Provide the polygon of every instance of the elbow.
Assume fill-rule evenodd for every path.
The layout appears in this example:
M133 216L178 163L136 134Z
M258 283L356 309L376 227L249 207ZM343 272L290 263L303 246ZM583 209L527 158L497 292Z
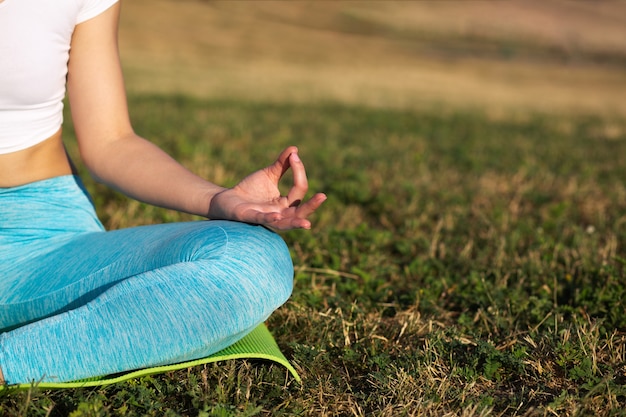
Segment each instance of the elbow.
M80 157L83 164L86 168L91 176L94 180L100 183L104 183L106 182L102 173L101 162L98 156L97 152L87 150L79 146Z
M115 159L110 150L115 147L110 144L97 146L81 144L79 140L79 153L83 164L91 176L96 182L108 185L112 185L115 177Z
M82 161L92 177L98 182L106 184L111 184L119 171L124 168L124 164L123 157L129 135L111 135L114 139L103 137L95 139L94 137L84 138L77 134L80 156Z

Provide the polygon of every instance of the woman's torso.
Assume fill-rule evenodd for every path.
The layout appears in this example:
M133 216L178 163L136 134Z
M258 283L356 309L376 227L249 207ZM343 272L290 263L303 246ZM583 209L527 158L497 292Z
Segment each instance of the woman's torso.
M71 40L75 26L97 15L117 1L115 0L68 0L58 1L36 0L1 0L0 5L0 91L0 187L6 188L71 173L72 169L61 140L62 110Z
M5 154L0 154L0 187L4 188L16 186L58 176L72 174L72 168L61 140L61 129L51 137L29 148L16 152Z
M7 188L70 173L71 169L61 139L62 110L71 38L80 2L48 2L40 0L3 0L0 4L0 49L3 57L0 61L0 187Z

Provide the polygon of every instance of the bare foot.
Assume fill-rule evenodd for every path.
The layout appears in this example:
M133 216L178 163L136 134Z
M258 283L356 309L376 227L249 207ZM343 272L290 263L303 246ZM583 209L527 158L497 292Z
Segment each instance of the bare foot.
M4 385L5 383L5 381L3 375L1 367L0 370L0 385ZM2 0L0 0L1 3Z

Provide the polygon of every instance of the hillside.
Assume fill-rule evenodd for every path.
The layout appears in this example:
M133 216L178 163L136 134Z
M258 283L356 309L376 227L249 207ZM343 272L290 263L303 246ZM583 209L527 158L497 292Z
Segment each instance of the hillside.
M467 1L384 1L256 1L132 0L124 3L121 24L121 47L129 90L135 92L183 93L204 97L280 101L330 100L369 106L413 108L423 106L476 107L495 112L533 111L626 114L626 1L550 1L532 0L521 2Z

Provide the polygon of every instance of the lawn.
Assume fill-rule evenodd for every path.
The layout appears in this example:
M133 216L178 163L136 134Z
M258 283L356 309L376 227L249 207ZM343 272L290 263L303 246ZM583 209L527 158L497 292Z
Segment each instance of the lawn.
M282 350L303 377L297 383L282 367L263 361L222 362L99 388L56 391L7 392L0 394L0 416L152 416L359 415L376 416L586 415L609 416L626 415L626 204L626 119L619 116L515 114L495 117L485 112L448 108L415 110L369 108L337 103L289 104L133 94L130 99L135 130L158 143L192 170L228 186L255 168L268 164L283 146L296 143L308 168L311 190L328 193L328 201L315 217L313 230L284 232L295 263L295 289L292 297L267 323ZM185 215L133 202L87 179L102 220L108 228L191 219ZM65 130L70 154L77 155L71 125Z

